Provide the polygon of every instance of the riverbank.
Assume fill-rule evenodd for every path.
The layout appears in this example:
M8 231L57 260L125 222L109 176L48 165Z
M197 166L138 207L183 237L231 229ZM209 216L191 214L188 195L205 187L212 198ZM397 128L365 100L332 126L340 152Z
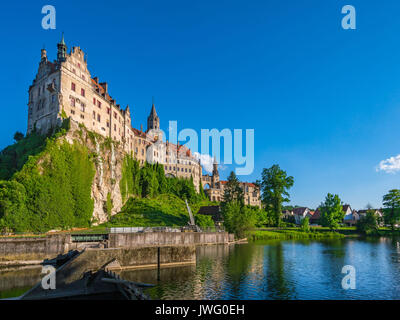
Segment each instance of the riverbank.
M307 232L303 231L299 228L274 228L260 229L251 231L248 237L249 242L250 241L280 239L284 240L289 239L328 239L350 237L362 237L366 235L360 233L355 227L347 227L339 228L338 230L332 231L328 228L320 227L313 227ZM376 231L378 232L372 234L368 234L368 236L377 237L396 237L400 236L400 230L391 230L387 228L382 228Z
M286 229L264 230L260 230L252 231L248 237L250 241L264 240L277 239L283 239L281 240L290 239L315 239L326 238L330 239L335 238L342 238L346 235L336 232L323 232L315 231L305 232L298 229L290 229Z

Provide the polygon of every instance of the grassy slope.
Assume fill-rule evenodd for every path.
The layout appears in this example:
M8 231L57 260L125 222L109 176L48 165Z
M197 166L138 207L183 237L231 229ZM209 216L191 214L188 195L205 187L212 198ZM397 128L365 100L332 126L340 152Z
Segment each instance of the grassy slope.
M174 195L164 194L152 199L150 198L130 198L122 209L120 213L112 217L110 222L105 223L104 225L110 227L149 226L182 226L187 225L189 218L185 203L183 200ZM195 215L200 207L200 206L209 204L208 200L194 205L190 205L192 211Z

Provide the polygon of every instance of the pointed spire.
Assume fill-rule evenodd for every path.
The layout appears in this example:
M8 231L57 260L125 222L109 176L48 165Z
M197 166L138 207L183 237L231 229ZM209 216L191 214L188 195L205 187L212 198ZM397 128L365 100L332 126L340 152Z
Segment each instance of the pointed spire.
M62 32L62 38L60 43L64 45L65 45L64 36L64 32Z
M150 116L157 116L157 114L154 103L152 105L151 113L150 111Z

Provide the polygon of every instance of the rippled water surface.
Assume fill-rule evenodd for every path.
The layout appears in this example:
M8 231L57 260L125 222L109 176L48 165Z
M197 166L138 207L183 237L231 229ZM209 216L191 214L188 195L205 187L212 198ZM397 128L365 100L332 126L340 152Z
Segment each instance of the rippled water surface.
M132 280L158 284L147 291L153 299L400 299L400 239L379 238L366 240L352 239L321 241L276 241L228 246L217 246L199 247L197 251L197 264L192 266L166 268L161 270L159 283L156 270L148 270L126 271L122 273L123 277ZM353 265L356 271L356 290L343 290L341 284L344 276L341 272L344 265Z
M145 270L125 271L121 273L122 277L128 280L157 284L146 292L154 299L400 299L400 239L382 238L373 239L346 239L323 241L274 241L227 246L206 246L197 248L197 261L196 265L166 268L161 269L160 281L157 281L157 270ZM0 269L0 298L18 296L31 287L40 279L41 268L27 268L18 270ZM341 283L344 276L341 272L344 265L353 265L356 271L356 290L343 290Z

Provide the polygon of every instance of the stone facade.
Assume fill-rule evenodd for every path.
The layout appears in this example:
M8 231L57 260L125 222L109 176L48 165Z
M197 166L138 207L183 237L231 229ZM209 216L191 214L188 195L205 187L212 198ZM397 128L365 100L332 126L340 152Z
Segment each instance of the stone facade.
M219 179L218 164L214 163L213 167L213 171L212 175L202 175L202 183L203 187L206 187L205 191L207 195L211 201L223 201L224 193L224 188L227 182ZM243 191L244 201L246 205L256 206L261 208L260 188L256 185L252 183L244 182L240 182L240 185Z
M163 141L162 133L160 129L160 121L153 103L147 122L147 130L133 128L131 121L131 115L129 105L124 109L110 96L107 82L100 82L97 77L93 77L88 69L86 56L80 47L73 47L69 54L67 50L67 46L63 38L57 45L57 60L52 62L48 60L46 49L42 49L38 72L29 90L27 134L34 130L44 134L61 124L63 118L69 118L74 122L82 124L89 130L111 139L121 145L124 152L132 154L142 165L146 162L163 164L167 176L193 178L194 185L199 189L200 183L212 185L215 191L208 191L211 200L222 200L224 181L219 182L218 170L209 178L212 183L208 182L207 176L203 176L200 161L187 147L181 145ZM258 205L257 196L252 196L256 189L253 184L243 183L246 204Z

